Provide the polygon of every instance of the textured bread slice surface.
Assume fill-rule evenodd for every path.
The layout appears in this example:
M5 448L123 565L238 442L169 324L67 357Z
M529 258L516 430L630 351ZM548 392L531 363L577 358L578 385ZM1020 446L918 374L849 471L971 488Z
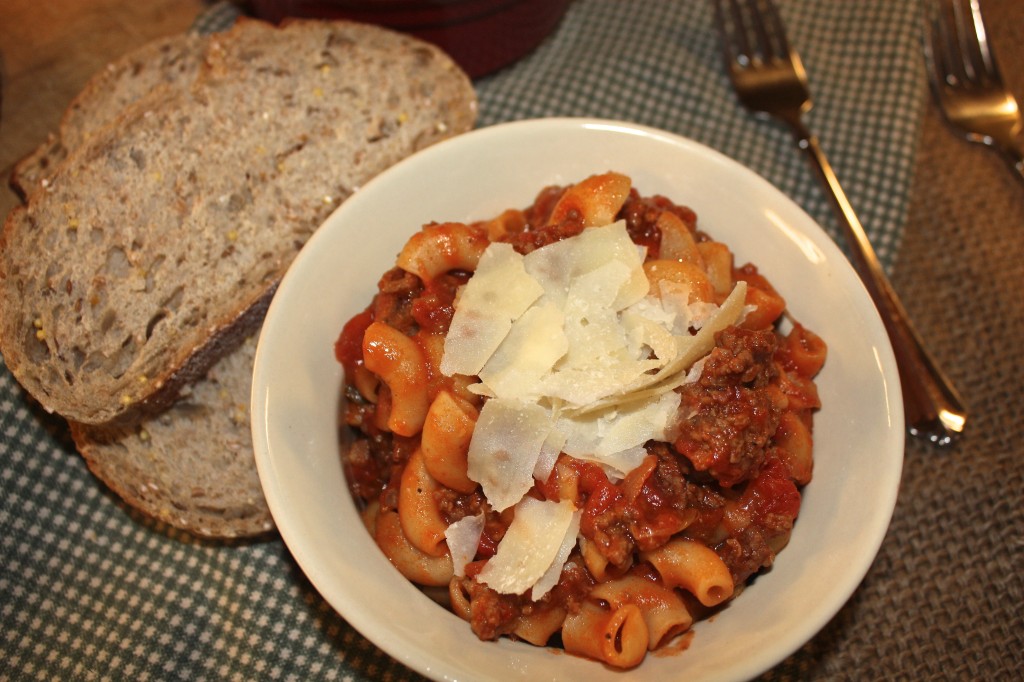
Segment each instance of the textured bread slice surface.
M262 492L254 460L248 404L256 342L252 336L237 349L226 356L169 409L135 425L122 427L98 427L72 423L72 434L77 447L93 473L132 506L157 519L200 536L222 538L255 536L273 530L274 524Z
M140 99L160 84L186 88L192 82L201 62L207 38L193 33L182 33L159 38L113 61L89 79L83 89L72 101L63 115L58 130L35 150L16 164L9 183L24 200L34 191L45 188L49 177L66 157L69 150L81 145L89 134L114 120L126 106Z
M260 300L269 299L276 276L272 263L246 287L225 287L263 264L210 255L212 239L227 244L227 224L192 211L199 197L219 188L218 177L188 185L196 174L198 151L168 144L168 140L195 138L198 119L180 115L182 94L160 89L135 105L112 126L95 134L85 146L72 151L53 177L51 186L9 217L0 245L0 346L11 372L44 407L73 421L104 423L150 401L154 408L166 405L156 398L168 400L203 373L232 343L234 333L249 334L260 323ZM294 248L290 241L282 246L272 231L264 231L256 245L281 263Z
M12 213L0 238L0 350L13 374L44 408L86 425L129 423L170 405L179 392L258 327L274 289L300 247L336 206L371 177L413 152L472 127L476 113L475 95L467 76L441 51L411 37L367 25L344 22L295 21L280 28L248 19L208 40L197 75L188 87L160 85L131 104L108 125L92 133L55 169L44 192L31 193L27 206Z

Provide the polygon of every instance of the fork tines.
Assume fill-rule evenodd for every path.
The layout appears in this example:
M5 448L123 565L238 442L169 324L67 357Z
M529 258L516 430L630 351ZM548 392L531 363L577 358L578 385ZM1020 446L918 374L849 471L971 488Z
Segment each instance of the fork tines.
M774 3L770 0L713 0L715 17L720 33L728 39L722 41L727 61L744 66L753 60L768 62L777 59L789 59L791 52L781 17Z
M935 85L988 85L1000 82L1001 78L988 43L988 39L978 0L950 0L942 2L931 2L931 41L929 54L934 66L932 75L945 81ZM959 60L949 55L960 55Z

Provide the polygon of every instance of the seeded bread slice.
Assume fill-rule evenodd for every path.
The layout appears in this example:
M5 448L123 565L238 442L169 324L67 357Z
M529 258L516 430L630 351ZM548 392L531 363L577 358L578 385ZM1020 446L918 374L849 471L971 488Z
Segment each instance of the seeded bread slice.
M113 61L89 80L83 89L72 101L62 117L58 132L50 135L44 143L15 165L10 180L11 187L25 200L33 191L46 186L47 179L67 156L68 150L78 147L93 131L115 119L126 106L136 101L162 83L185 88L192 82L199 67L207 39L196 34L181 33L157 39Z
M178 168L195 177L197 151L185 152L168 144L171 138L186 139L195 133L195 119L180 115L183 94L160 88L130 107L110 128L96 132L87 144L72 152L51 178L51 187L32 196L27 206L12 211L0 240L0 349L11 372L44 408L76 422L99 424L167 407L180 390L200 377L220 356L259 325L282 265L295 247L270 229L250 238L248 253L260 248L271 257L258 276L248 274L261 265L220 256L229 245L226 223L196 214L184 203L218 185L200 180L194 188L183 187ZM250 277L250 284L231 292L223 283Z
M133 426L117 428L93 427L72 423L72 436L93 473L133 507L176 527L201 536L224 538L260 535L275 528L256 471L251 438L248 403L256 342L252 337L214 366L209 374L165 412Z
M11 214L0 238L0 349L11 372L46 409L85 424L127 423L170 405L177 394L258 326L272 293L299 248L329 213L363 183L408 154L473 126L476 112L475 94L467 76L440 50L414 38L371 26L346 22L294 21L281 28L248 19L208 41L198 73L189 88L158 86L68 154L52 175L46 191L32 193L26 207Z

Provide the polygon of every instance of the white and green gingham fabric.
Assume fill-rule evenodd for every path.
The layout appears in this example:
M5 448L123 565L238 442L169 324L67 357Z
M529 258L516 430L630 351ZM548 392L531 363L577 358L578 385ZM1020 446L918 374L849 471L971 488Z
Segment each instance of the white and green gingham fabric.
M0 680L169 680L407 680L419 678L355 632L311 587L279 538L227 543L199 540L135 513L93 478L74 449L64 423L39 411L0 363ZM726 78L709 5L702 0L575 0L555 33L527 58L476 83L480 100L480 127L516 119L552 116L592 116L626 120L678 133L716 148L767 178L808 211L833 237L838 234L826 197L784 128L755 118L739 106ZM925 86L920 43L920 8L916 2L897 0L779 0L792 42L805 61L816 106L806 119L819 138L885 264L891 268L906 213ZM833 642L816 641L769 673L771 679L883 678L885 672L866 659L853 671L826 654ZM197 30L217 30L238 16L234 6L221 3L197 19Z

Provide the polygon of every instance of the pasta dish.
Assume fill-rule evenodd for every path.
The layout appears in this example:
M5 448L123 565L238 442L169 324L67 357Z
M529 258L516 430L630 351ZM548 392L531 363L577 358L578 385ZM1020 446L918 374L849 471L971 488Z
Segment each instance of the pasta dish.
M334 349L345 371L341 416L356 438L342 453L348 484L372 536L397 570L465 619L479 639L515 638L629 669L729 603L787 544L800 508L800 489L812 479L812 417L820 405L814 379L826 360L826 344L787 313L785 300L753 264L736 265L731 249L698 227L695 212L660 195L643 196L626 175L609 171L569 185L543 188L530 206L473 223L429 223L410 237L365 310L345 323Z

